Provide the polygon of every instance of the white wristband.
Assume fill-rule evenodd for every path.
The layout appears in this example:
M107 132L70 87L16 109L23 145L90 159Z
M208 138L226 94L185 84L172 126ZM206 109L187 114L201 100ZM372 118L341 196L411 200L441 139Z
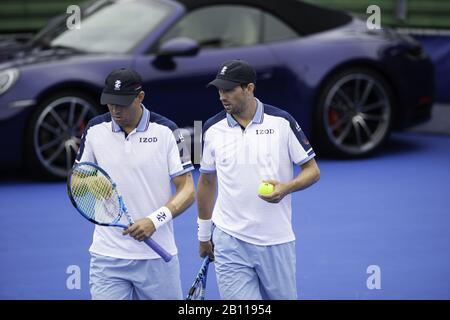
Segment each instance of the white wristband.
M212 225L212 221L211 219L205 220L199 218L197 219L198 229L198 240L204 242L211 240L211 233L212 233L211 229Z
M156 230L173 219L171 211L167 208L168 207L163 206L146 217L148 218L152 221L154 225Z

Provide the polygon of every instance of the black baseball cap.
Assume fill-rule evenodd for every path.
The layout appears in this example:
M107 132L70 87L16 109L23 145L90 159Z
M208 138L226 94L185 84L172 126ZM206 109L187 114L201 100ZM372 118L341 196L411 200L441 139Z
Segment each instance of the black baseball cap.
M102 92L101 99L101 104L112 104L122 106L127 106L131 104L136 97L138 93L142 90L142 80L140 75L134 70L130 68L121 68L113 71L106 77L105 82L105 86Z
M256 74L254 70L251 65L247 62L243 60L238 59L236 60L230 60L223 63L220 68L217 74L216 79L210 82L207 86L208 87L212 85L219 89L229 90L241 84L256 83Z

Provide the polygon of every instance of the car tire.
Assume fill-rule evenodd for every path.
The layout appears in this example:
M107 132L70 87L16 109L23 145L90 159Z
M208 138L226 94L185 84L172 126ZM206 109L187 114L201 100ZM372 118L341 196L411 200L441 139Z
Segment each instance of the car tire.
M379 73L367 68L350 68L333 74L321 87L315 110L313 136L315 141L315 147L322 155L352 158L366 157L373 154L382 146L390 134L394 112L394 103L392 91L389 84Z
M99 114L100 108L99 104L90 96L76 92L62 92L46 98L41 102L31 116L28 124L25 145L25 149L26 165L29 172L32 176L54 180L66 178L68 171L72 165L79 147L81 136L89 120L94 116Z

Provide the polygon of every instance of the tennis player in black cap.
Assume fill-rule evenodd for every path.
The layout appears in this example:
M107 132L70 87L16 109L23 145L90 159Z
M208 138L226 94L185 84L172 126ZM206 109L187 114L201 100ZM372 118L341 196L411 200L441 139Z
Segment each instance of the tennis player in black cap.
M215 267L221 299L243 299L247 300L270 299L297 299L295 237L291 222L291 197L294 192L305 189L319 180L320 172L315 160L315 153L295 119L287 112L259 101L254 95L257 74L248 62L241 60L229 60L220 65L216 78L208 84L217 88L224 110L207 121L203 128L204 145L198 185L198 234L200 255L215 258ZM301 173L294 178L293 165L301 166ZM258 194L259 185L264 182L270 184L264 190ZM216 228L211 232L212 223Z
M177 126L170 120L147 109L142 103L145 95L140 75L132 69L122 68L112 72L107 76L100 103L108 105L109 112L94 118L89 122L84 132L76 162L88 161L96 163L108 172L115 182L135 222L132 226L122 232L119 228L96 226L90 251L91 255L90 270L90 287L92 299L182 299L180 276L180 269L173 232L172 219L179 215L193 203L195 198L195 191L191 172L193 168L189 155L181 156L184 140L177 131ZM150 236L174 257L167 263L142 241ZM175 185L176 193L172 195L171 182Z

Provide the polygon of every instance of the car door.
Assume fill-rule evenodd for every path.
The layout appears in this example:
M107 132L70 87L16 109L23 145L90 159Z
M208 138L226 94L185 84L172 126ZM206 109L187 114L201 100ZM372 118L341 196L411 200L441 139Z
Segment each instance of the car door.
M177 37L187 37L199 42L200 50L195 56L179 57L172 57L169 66L159 66L155 61L157 55L153 54L138 56L135 61L135 67L142 74L147 95L145 102L152 110L159 112L173 120L180 126L187 127L193 127L195 120L204 122L223 108L219 100L217 90L213 88L206 88L207 84L214 79L221 64L225 61L231 59L244 59L251 63L255 69L258 77L257 82L256 96L262 99L269 97L278 90L274 77L277 61L267 46L261 43L261 34L262 12L258 9L246 6L236 5L213 5L197 9L187 14L168 30L159 41L159 45Z

